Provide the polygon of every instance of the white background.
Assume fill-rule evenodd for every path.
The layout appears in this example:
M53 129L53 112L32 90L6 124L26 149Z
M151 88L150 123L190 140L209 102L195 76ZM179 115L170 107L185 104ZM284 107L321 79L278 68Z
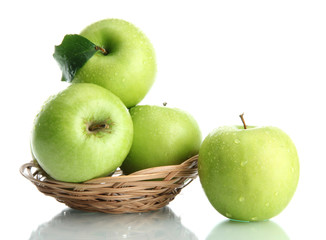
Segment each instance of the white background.
M67 207L38 192L34 186L20 175L18 169L24 163L30 161L29 139L34 117L48 96L56 93L68 85L60 81L61 73L53 57L54 45L58 45L66 33L78 33L89 24L105 18L122 18L135 24L149 37L156 51L158 70L155 84L141 104L161 104L166 101L170 107L178 107L188 111L197 119L204 137L215 128L224 125L240 124L239 114L244 111L247 125L272 125L283 129L295 142L300 157L301 171L300 179L296 194L286 209L278 216L272 219L270 225L265 232L256 225L243 225L229 230L224 218L211 207L202 190L198 179L186 188L169 206L182 226L192 232L199 239L232 239L258 239L257 234L273 235L275 224L291 239L326 239L324 217L326 213L325 183L326 155L325 107L326 47L326 2L314 0L283 0L263 1L259 0L195 1L57 1L1 1L0 6L1 85L0 89L1 105L1 214L3 222L1 228L2 239L29 239L33 232L35 237L40 229L46 228L48 222ZM77 230L70 234L76 234L76 239L82 239ZM54 232L50 238L32 238L37 239L56 239ZM151 221L148 225L149 231L156 223ZM108 235L115 230L108 227L106 231ZM167 227L166 232L173 231Z

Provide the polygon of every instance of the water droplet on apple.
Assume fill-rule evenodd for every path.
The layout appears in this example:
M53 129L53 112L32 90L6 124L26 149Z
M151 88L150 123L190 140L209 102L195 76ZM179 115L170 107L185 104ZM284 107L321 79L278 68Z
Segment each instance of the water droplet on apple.
M117 76L118 74L119 73L115 72L114 75Z
M240 203L241 202L242 202L246 199L242 196L238 199Z
M240 142L240 140L239 139L235 139L234 142L235 144L239 144Z
M257 217L252 217L251 220L254 221L258 219Z
M246 165L248 162L249 161L242 161L240 164L242 167Z
M279 192L275 192L274 195L277 196L278 196Z
M294 173L295 170L293 166L291 169L292 174L293 173Z
M229 213L227 212L226 211L226 216L230 218L231 217L233 216Z
M269 207L270 205L270 203L268 202L264 204L266 205L264 206Z

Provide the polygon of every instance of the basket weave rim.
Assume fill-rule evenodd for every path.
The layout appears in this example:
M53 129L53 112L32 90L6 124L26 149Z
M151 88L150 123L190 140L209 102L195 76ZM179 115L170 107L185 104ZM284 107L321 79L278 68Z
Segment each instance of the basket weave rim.
M130 182L164 177L164 172L177 171L178 169L182 170L185 166L189 165L197 165L198 154L191 157L180 164L176 165L170 165L154 167L141 170L132 173L124 176L121 170L116 170L112 176L108 176L96 178L79 183L67 182L56 180L52 178L37 164L35 164L33 160L29 162L22 165L19 170L22 175L23 176L34 183L44 184L46 180L47 185L52 183L55 184L66 185L66 187L71 188L71 187L76 188L79 186L83 188L87 186L88 188L95 184L101 184L103 187L103 183L122 182ZM34 177L39 171L47 179L45 180L41 180ZM189 170L189 175L186 176L195 178L197 176L197 172L192 173ZM36 168L37 173L32 173L30 168ZM171 179L164 179L165 182ZM162 176L159 176L159 173L162 173ZM192 166L188 167L191 168Z
M21 174L35 185L39 191L48 196L54 197L58 201L65 204L69 207L85 211L111 213L115 214L153 211L164 207L178 195L182 189L192 182L198 176L197 164L198 154L177 165L172 165L149 168L132 173L124 176L122 171L118 170L111 176L97 178L80 183L74 183L58 181L51 178L34 162L25 163L20 168Z

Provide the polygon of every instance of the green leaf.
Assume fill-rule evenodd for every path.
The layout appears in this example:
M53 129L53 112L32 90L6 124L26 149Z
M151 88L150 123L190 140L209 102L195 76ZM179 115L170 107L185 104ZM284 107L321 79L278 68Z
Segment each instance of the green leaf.
M88 39L77 34L73 34L71 35L66 35L63 40L61 44L55 47L55 51L53 56L58 63L62 72L62 81L72 82L73 79L78 70L96 53L98 49L95 44L88 40Z

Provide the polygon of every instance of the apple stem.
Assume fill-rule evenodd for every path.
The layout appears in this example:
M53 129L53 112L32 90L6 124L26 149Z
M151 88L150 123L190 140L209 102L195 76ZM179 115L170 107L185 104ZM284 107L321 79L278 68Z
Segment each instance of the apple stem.
M101 129L108 129L109 127L109 125L105 123L98 123L100 124L96 124L89 126L88 130L92 132L97 131Z
M239 115L243 124L244 128L244 129L248 129L247 128L243 115L245 114L243 113Z
M108 55L108 52L106 51L107 50L99 46L95 46L95 48L98 52L99 49L103 54L104 55Z
M167 104L167 102L163 102L163 106L166 106Z

